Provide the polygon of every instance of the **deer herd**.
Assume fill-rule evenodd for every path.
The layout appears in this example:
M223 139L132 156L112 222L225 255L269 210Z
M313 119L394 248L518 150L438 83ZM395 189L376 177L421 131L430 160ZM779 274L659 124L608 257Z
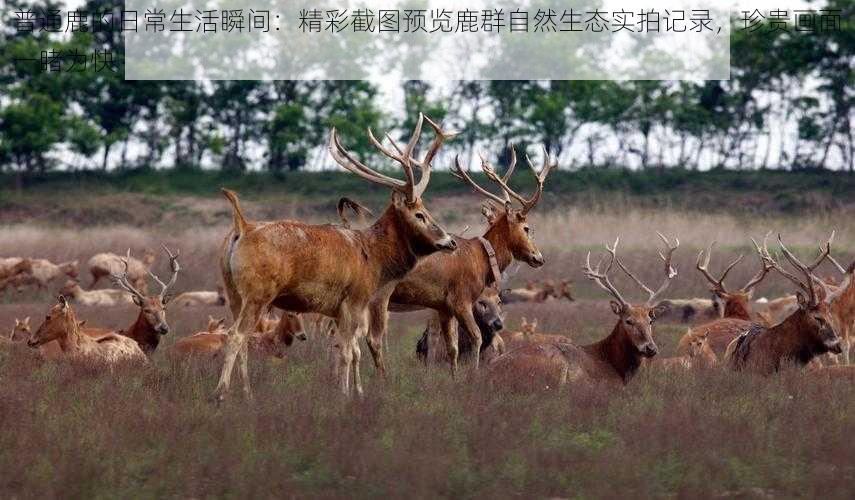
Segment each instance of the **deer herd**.
M455 177L483 197L481 212L487 224L484 233L468 238L448 233L432 216L424 199L433 164L444 143L456 135L420 113L407 144L400 144L387 134L384 142L368 130L368 141L384 157L403 169L404 181L367 166L343 145L335 128L329 134L328 150L335 163L366 181L389 190L391 201L379 217L365 229L353 229L343 214L344 207L363 215L372 213L346 197L338 205L342 223L317 225L294 220L258 221L246 217L236 193L223 189L234 219L222 243L219 262L222 284L217 291L192 291L171 297L180 273L179 254L163 246L172 273L165 283L151 269L157 254L148 250L140 261L127 254L100 253L87 261L92 280L87 291L78 281L78 261L55 264L43 259L0 258L0 289L33 286L44 290L53 280L67 280L42 322L17 318L1 345L25 343L46 358L91 359L109 366L124 362L147 363L169 330L167 306L227 305L234 321L209 317L207 329L178 339L168 348L171 357L215 357L223 363L214 396L219 400L227 396L236 364L244 393L250 398L249 355L283 357L295 338L305 341L307 317L328 318L323 336L333 336L333 369L339 389L346 395L363 392L360 364L363 339L380 376L388 375L385 350L390 312L428 310L431 318L415 349L418 358L429 364L447 364L454 376L464 362L494 383L531 383L547 387L581 383L627 384L640 369L680 370L715 367L771 374L786 366L806 366L809 373L846 373L845 367L830 367L828 363L848 365L851 333L855 322L855 263L843 268L831 253L833 235L821 245L817 257L805 265L777 235L778 253L768 250L768 233L761 243L752 240L758 264L756 274L740 289L725 285L729 273L744 260L740 255L717 277L709 270L714 244L697 254L696 270L709 284L712 299L662 299L679 274L672 259L680 246L680 239L657 233L662 250L653 266L661 271L661 283L653 289L642 282L618 255L619 237L594 265L590 251L582 267L585 278L608 294L615 324L596 342L580 346L565 332L537 332L537 321L523 318L521 331L507 331L501 304L574 299L569 280L548 280L517 289L501 288L510 266L540 268L547 261L532 237L531 213L541 200L546 181L557 162L545 151L540 169L526 156L525 161L534 178L534 191L527 197L509 186L518 160L513 146L503 175L483 156L480 163L491 189L476 182L458 156L451 167ZM138 308L138 314L125 330L100 328L79 320L72 304L99 307L122 305ZM675 358L658 357L655 322L668 316L695 321L679 341ZM751 300L755 288L774 271L795 286L793 294L775 300ZM615 273L637 286L648 296L643 303L630 303L614 284ZM840 272L840 279L820 278L815 271L826 260ZM418 154L423 125L430 127L433 137L423 155ZM105 277L118 288L93 289ZM149 279L159 287L153 294L148 289Z

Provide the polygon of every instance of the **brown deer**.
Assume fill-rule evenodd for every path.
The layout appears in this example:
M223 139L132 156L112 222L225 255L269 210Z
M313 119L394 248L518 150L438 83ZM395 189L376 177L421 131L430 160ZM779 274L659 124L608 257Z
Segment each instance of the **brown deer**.
M544 164L539 173L527 156L527 163L534 175L536 183L535 192L527 199L509 187L507 183L516 166L516 153L511 146L511 160L507 172L501 178L487 160L481 156L481 167L489 179L499 186L503 194L499 196L479 186L461 166L459 156L455 161L455 170L458 177L488 199L482 210L489 226L483 236L471 238L456 237L458 248L456 252L435 254L425 258L395 287L389 299L389 311L404 311L428 308L437 312L440 326L447 347L452 373L457 371L458 349L456 331L453 320L463 327L469 336L473 354L481 352L483 341L476 321L472 314L473 306L488 285L498 287L501 273L516 259L534 268L542 267L545 260L532 239L528 215L540 200L546 178L555 165L544 150ZM381 301L372 307L369 347L379 372L385 373L382 351L382 342L387 326L387 315ZM479 357L473 355L473 366L478 367ZM513 201L519 202L519 207L513 206Z
M17 342L22 341L27 339L31 333L30 321L30 317L28 316L21 320L15 317L15 323L8 338L13 342Z
M695 321L697 319L708 319L721 318L718 309L719 305L710 299L700 298L691 298L689 299L663 299L658 305L667 306L668 311L659 319L665 319L672 318L684 323Z
M167 292L175 285L180 269L178 260L179 250L174 255L164 244L163 247L169 258L172 274L168 283L164 283L152 271L146 271L153 280L160 285L161 289L156 295L147 295L138 290L132 283L128 274L128 268L126 264L130 259L130 250L128 250L127 257L122 259L123 268L120 273L109 276L113 282L131 295L134 304L141 308L134 323L128 328L118 332L135 340L146 354L151 354L159 344L161 336L168 334L170 329L166 320L166 308L171 298Z
M12 257L10 258L4 258L0 259L0 281L8 279L22 273L27 274L32 273L32 269L33 263L32 259L26 258L18 258Z
M537 332L538 321L536 319L530 322L524 317L522 317L520 331L508 332L502 335L502 338L509 347L513 347L525 343L553 343L572 342L569 336L558 334L546 334Z
M704 330L695 332L690 329L687 335L687 353L681 356L662 358L657 357L650 360L648 365L653 368L672 370L678 369L691 369L701 367L710 367L715 366L718 362L718 357L710 346L709 342L708 331Z
M498 293L494 287L486 287L481 295L473 305L473 315L481 333L482 341L479 357L484 360L488 349L497 350L493 340L498 333L505 327ZM450 362L446 345L440 329L438 318L433 318L428 325L417 343L416 349L417 357L426 363ZM473 347L470 337L464 328L454 321L454 326L457 336L458 355L470 360L470 354L473 354Z
M767 374L777 371L787 362L804 367L817 356L829 352L839 355L842 351L840 339L835 328L835 319L829 303L834 301L839 291L833 292L826 283L812 273L829 256L832 237L824 245L818 258L810 265L803 264L784 244L779 233L778 242L782 253L793 268L803 275L803 279L784 269L770 254L765 243L758 251L763 259L771 265L780 274L794 283L801 290L796 293L799 308L782 322L772 327L755 325L732 341L726 350L725 358L730 366L735 369L749 368Z
M490 366L490 376L505 381L516 379L527 379L550 384L561 384L571 381L599 381L626 384L634 375L644 359L654 357L658 351L653 335L653 324L659 311L655 301L668 287L677 274L671 263L673 253L679 245L679 239L672 244L663 235L658 234L667 246L666 254L659 253L664 263L665 279L656 292L647 287L625 267L616 254L619 237L611 248L606 246L609 261L602 272L603 257L595 268L591 267L589 251L584 270L586 276L612 295L615 300L611 301L612 311L619 317L609 337L593 344L581 346L570 343L533 343L514 349L493 360ZM648 294L648 301L642 305L633 306L625 300L607 276L615 264Z
M89 270L93 280L89 286L90 290L99 282L101 278L108 278L113 275L122 272L124 265L124 261L128 258L112 253L107 252L97 254L90 258L88 265ZM142 260L131 258L127 264L127 273L129 281L133 284L135 288L144 293L147 293L147 272L151 267L155 260L155 254L151 249L146 249Z
M7 278L0 283L0 290L9 285L13 285L20 289L27 285L35 285L38 289L42 290L46 289L49 283L63 276L67 276L71 278L77 278L79 269L77 260L55 264L45 259L31 259L31 268L29 272L20 272Z
M508 304L526 302L541 303L546 301L552 297L552 293L551 290L544 288L534 288L525 287L521 288L510 288L502 290L501 294L502 302Z
M295 338L305 340L306 336L300 315L289 312L285 312L272 330L264 332L253 332L248 339L248 352L265 357L285 358L287 347L292 345ZM209 317L207 330L178 340L172 345L171 354L184 357L195 356L207 356L216 357L221 354L228 339L227 331L224 327L224 319L219 320Z
M454 135L443 131L440 126L420 114L409 142L403 149L391 139L394 151L382 145L369 130L369 139L382 154L400 164L406 176L406 181L393 178L367 167L341 145L335 129L330 134L329 150L334 160L347 170L370 182L384 186L392 191L392 201L377 221L365 230L352 230L332 225L312 225L290 220L261 223L247 221L234 192L223 190L234 210L234 226L224 240L221 267L230 307L235 318L224 353L224 364L215 394L221 400L228 390L235 361L240 356L244 392L251 397L247 368L246 335L252 331L269 304L288 311L319 313L336 319L339 340L340 388L346 395L351 393L350 374L352 370L356 392L362 394L359 364L361 354L357 340L368 332L368 304L377 296L383 304L397 284L423 257L440 250L454 250L458 245L434 220L423 203L422 196L429 182L432 162L444 141ZM425 119L437 135L421 161L413 157ZM416 169L421 171L421 178L416 182ZM385 306L381 306L382 314L386 315Z
M87 360L103 362L107 364L114 364L122 362L134 362L143 363L147 362L146 356L135 341L125 336L114 333L107 333L94 338L84 333L71 306L63 296L59 296L59 303L51 308L44 321L28 340L27 345L32 348L37 348L42 345L56 340L64 356L76 360Z
M730 271L744 258L744 254L739 256L727 266L718 279L709 272L709 263L715 242L711 243L706 253L702 249L699 253L696 262L696 268L706 279L710 284L714 302L721 317L711 322L696 326L688 331L678 343L678 352L686 356L691 337L690 332L700 333L706 332L710 346L718 356L722 356L732 340L752 327L756 323L752 318L749 304L755 287L767 276L772 267L762 256L759 252L759 247L755 240L751 240L761 258L761 268L744 286L736 290L728 290L723 283ZM768 234L764 240L765 245Z

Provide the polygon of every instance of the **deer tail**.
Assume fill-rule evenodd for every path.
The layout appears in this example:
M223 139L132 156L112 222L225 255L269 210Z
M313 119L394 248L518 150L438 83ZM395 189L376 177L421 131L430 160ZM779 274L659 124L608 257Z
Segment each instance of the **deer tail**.
M225 188L221 188L221 191L231 204L233 209L234 223L234 230L237 236L242 236L246 231L248 223L242 211L238 197L236 193Z

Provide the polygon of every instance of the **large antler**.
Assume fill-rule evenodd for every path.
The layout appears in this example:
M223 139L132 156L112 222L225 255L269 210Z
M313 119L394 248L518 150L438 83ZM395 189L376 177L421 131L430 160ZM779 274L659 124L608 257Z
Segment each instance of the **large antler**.
M822 287L827 298L831 295L830 290L824 282L813 274L813 271L827 258L830 253L830 246L833 240L835 234L833 231L825 245L821 246L821 253L810 267L802 263L785 245L780 234L778 234L778 240L779 246L783 254L792 266L800 271L806 278L803 280L786 270L771 256L766 245L766 241L764 238L764 245L762 249L755 244L763 259L772 265L776 271L791 281L808 294L809 304L816 305L818 300L813 283L815 283Z
M696 263L696 268L713 286L715 290L725 293L728 292L724 285L724 281L729 273L743 258L745 254L742 254L730 263L718 279L711 275L709 271L709 265L713 246L717 243L714 240L709 246L705 254L704 250L701 250L698 255ZM703 265L701 262L703 258Z
M544 166L539 174L527 155L526 160L534 175L537 183L537 188L531 198L525 198L508 186L508 182L515 169L517 159L515 149L512 144L509 149L511 158L508 168L503 176L499 176L490 162L483 155L479 154L482 169L488 178L495 183L502 189L503 197L491 193L477 184L460 165L459 158L455 159L455 175L470 184L474 189L490 199L502 205L510 204L513 198L522 205L521 213L526 214L538 203L542 193L545 179L557 163L551 161L548 153L544 148Z
M150 270L148 270L148 274L161 286L161 290L159 294L160 299L165 300L166 293L175 283L180 270L180 266L177 260L180 253L179 249L174 255L165 244L161 244L163 248L168 255L170 260L170 266L172 271L172 275L169 282L166 284L162 281Z
M120 259L123 265L124 269L119 275L111 274L110 278L114 283L134 296L141 301L145 299L145 295L138 291L132 284L128 277L129 261L131 257L130 249L128 249L126 257Z
M622 307L627 308L631 306L621 295L608 278L608 274L617 259L616 254L616 249L619 243L619 235L611 248L607 244L605 247L609 255L609 261L604 271L600 271L602 263L606 257L601 258L595 269L592 269L590 261L591 252L588 252L586 259L586 264L583 268L585 276L593 281L613 296Z
M420 113L409 141L403 150L388 133L386 135L394 150L385 147L374 135L369 127L368 136L370 141L382 154L399 163L404 171L407 180L404 181L387 176L363 164L351 153L342 146L334 127L330 134L329 151L336 162L346 169L370 181L403 193L407 196L408 201L413 202L420 198L427 187L430 177L431 163L445 140L454 137L457 133L443 131L440 126ZM435 138L424 157L421 161L412 157L419 141L424 119L435 130ZM415 179L414 167L418 167L421 171L421 177L417 183Z
M650 306L654 304L656 299L667 289L671 282L677 275L677 271L672 265L672 257L674 252L680 245L679 239L675 237L673 245L661 232L656 232L660 239L664 242L667 249L666 255L659 251L659 257L664 263L664 270L665 278L659 288L655 292L642 282L625 267L619 259L617 259L618 266L649 295L646 305Z

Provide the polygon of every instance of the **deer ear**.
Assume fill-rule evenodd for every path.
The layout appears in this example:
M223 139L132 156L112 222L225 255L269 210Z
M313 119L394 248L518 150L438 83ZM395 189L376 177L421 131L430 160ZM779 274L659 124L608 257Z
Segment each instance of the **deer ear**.
M58 300L60 304L64 310L67 309L68 305L68 303L66 297L63 295L59 295L58 298Z
M492 224L496 219L496 213L495 208L492 204L486 203L481 204L481 212L489 224Z
M805 309L808 307L808 303L806 298L802 292L797 290L796 294L797 302L800 308Z
M78 327L82 327L86 324L87 320L81 320L83 321L79 321L77 324Z
M614 314L619 315L621 314L623 310L623 306L617 302L611 299L610 304L610 305Z

